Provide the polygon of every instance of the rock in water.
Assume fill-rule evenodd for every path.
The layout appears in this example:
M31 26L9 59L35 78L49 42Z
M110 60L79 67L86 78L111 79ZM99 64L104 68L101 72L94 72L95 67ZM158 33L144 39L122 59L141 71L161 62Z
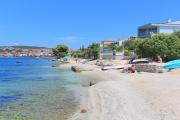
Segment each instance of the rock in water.
M90 81L89 86L92 86L96 84L92 82L91 82Z
M80 113L86 113L88 111L85 109L81 109Z

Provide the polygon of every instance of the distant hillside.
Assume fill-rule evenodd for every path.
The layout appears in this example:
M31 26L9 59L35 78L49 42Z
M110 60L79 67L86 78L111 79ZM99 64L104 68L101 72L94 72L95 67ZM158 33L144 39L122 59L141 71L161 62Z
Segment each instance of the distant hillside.
M52 50L52 49L44 47L30 46L0 46L0 56L5 57L39 57L43 56L50 57L53 55Z
M32 46L0 46L0 48L7 47L19 48L26 49L51 49L49 48L44 47Z

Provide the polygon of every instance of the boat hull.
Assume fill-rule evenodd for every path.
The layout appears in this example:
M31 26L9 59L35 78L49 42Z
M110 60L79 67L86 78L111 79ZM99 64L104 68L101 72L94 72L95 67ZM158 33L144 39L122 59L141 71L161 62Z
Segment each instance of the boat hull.
M166 63L163 67L167 69L173 69L180 68L180 59L176 60L174 60Z

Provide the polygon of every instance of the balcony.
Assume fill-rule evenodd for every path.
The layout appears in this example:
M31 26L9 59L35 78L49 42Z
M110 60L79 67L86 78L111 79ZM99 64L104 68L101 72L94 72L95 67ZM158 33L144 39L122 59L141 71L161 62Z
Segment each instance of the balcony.
M140 38L145 37L149 37L153 35L159 33L157 31L157 27L153 28L139 29L138 32L138 37L142 37Z

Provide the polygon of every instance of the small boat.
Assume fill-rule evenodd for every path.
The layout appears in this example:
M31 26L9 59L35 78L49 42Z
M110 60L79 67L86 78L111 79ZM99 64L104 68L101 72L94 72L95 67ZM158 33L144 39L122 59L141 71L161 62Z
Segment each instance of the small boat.
M16 61L16 63L23 63L20 61Z
M176 60L175 60L165 63L165 65L163 67L167 69L173 69L180 68L180 59Z
M123 69L125 67L120 65L118 66L109 65L105 65L103 66L102 66L101 70L105 70L118 69Z
M51 61L56 61L56 59L52 59Z
M132 61L132 64L138 64L149 63L151 61L149 59L145 58L143 59L136 59Z
M52 65L52 67L57 67L57 65Z

